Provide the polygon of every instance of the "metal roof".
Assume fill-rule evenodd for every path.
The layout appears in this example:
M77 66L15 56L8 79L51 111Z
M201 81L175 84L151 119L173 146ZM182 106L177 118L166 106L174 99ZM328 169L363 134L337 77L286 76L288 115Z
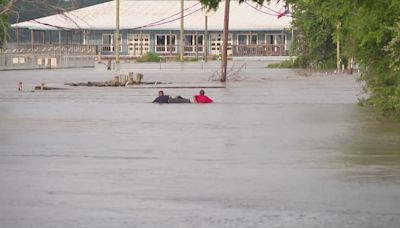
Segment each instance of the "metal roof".
M162 1L152 0L120 0L120 29L161 30L179 30L180 26L180 0L166 0ZM116 5L114 1L104 3L71 11L66 13L49 16L24 22L13 24L12 27L27 28L37 30L81 29L86 30L115 30ZM290 27L291 17L285 16L278 18L279 12L284 12L284 3L280 2L262 6L258 6L255 3L245 2L239 5L238 1L231 1L230 8L230 30L279 30ZM184 22L185 26L185 30L204 30L204 16L207 12L208 18L208 30L223 30L224 6L225 2L221 2L220 7L215 11L206 12L198 1L185 1Z

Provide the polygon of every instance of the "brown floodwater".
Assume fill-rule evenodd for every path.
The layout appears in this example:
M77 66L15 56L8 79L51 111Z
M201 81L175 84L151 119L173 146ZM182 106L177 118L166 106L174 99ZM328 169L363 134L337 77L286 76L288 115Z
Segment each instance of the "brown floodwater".
M226 84L226 88L210 88L205 91L216 102L212 104L151 104L158 92L158 88L110 88L66 87L64 82L109 81L117 72L105 70L102 64L93 69L40 70L32 71L0 71L0 227L274 227L340 228L369 227L399 228L400 223L400 124L379 117L368 108L357 106L357 99L362 96L357 76L324 74L306 77L286 69L265 69L266 62L249 62L242 70L235 72L244 62L236 62L232 70L236 75ZM144 73L144 81L172 82L174 86L213 86L221 84L207 81L217 70L219 62L203 63L163 63L160 71L159 64L122 64L121 73L131 71ZM197 88L163 88L165 93L189 98L198 92ZM30 92L34 86L42 83L67 90ZM24 91L18 93L16 84L23 81Z

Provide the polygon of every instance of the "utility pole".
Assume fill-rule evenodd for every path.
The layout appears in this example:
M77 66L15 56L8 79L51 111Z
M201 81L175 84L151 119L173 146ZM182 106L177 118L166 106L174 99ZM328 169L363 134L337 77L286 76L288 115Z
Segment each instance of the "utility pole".
M180 61L183 62L184 60L184 28L184 0L181 0L181 12L180 29ZM172 38L171 36L171 40L172 42Z
M31 42L32 56L32 64L31 62L32 66L36 63L34 63L35 61L34 46L34 31L32 28L31 33Z
M339 75L340 67L340 37L339 33L341 32L339 32L340 26L340 22L338 22L337 25L337 72Z
M229 22L229 14L230 0L225 0L225 6L224 25L223 38L222 51L221 70L221 77L220 81L222 82L224 82L226 81L227 59L227 48L228 42Z
M17 26L15 31L16 31L17 47L18 45L19 47L19 30Z
M120 25L119 16L120 10L119 12L120 4L120 0L116 0L116 28L114 40L115 62L117 66L120 62L120 39L119 41L120 33Z
M207 62L208 58L208 17L206 13L205 18L205 26L204 43L204 61Z

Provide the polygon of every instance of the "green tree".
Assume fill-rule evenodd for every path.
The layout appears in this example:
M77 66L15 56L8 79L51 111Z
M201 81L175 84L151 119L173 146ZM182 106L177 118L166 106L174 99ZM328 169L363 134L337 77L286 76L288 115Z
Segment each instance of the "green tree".
M15 0L0 0L0 48L1 48L5 45L7 38L7 33L9 26L8 20L9 18L9 14Z
M367 103L383 114L388 115L400 120L400 73L398 70L400 66L398 59L400 54L399 49L400 30L399 26L400 20L400 2L396 0L389 0L387 1L365 1L360 4L353 27L359 48L357 54L359 60L364 68L362 78L366 83L366 88L371 97L367 101Z
M352 1L340 0L286 0L292 7L293 26L298 34L293 44L293 54L299 56L298 60L300 67L323 68L334 68L336 64L336 45L338 34L345 51L342 56L345 59L354 56L354 45L347 45L354 42L351 37L346 35L348 33L347 26L347 20L348 16L352 11Z
M299 34L295 43L295 50L303 67L334 67L335 45L338 33L340 38L342 58L346 59L354 57L362 68L362 78L366 83L366 90L369 96L367 103L383 114L391 116L400 120L400 62L399 58L400 54L400 0L358 0L354 1L340 0L287 0L292 6L293 24Z

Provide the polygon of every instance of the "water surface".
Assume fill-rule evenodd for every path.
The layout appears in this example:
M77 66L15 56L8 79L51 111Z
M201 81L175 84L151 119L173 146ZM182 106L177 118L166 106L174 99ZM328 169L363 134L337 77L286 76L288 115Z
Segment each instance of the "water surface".
M38 71L0 71L0 227L319 227L400 227L400 125L380 118L366 108L357 107L360 86L356 76L341 75L299 76L294 71L265 69L265 63L251 62L240 74L239 81L229 81L225 89L209 89L205 92L217 102L209 105L193 104L151 104L159 89L63 87L64 82L102 81L111 79L115 72L105 71L100 65L94 69L81 69ZM178 85L211 85L207 81L219 64L212 62L202 68L199 64L165 64L161 70L152 65L122 65L122 71L143 72L146 81L170 81ZM197 89L163 89L168 94L189 97L197 93ZM41 82L69 90L28 92ZM24 81L24 92L16 92L17 81Z

